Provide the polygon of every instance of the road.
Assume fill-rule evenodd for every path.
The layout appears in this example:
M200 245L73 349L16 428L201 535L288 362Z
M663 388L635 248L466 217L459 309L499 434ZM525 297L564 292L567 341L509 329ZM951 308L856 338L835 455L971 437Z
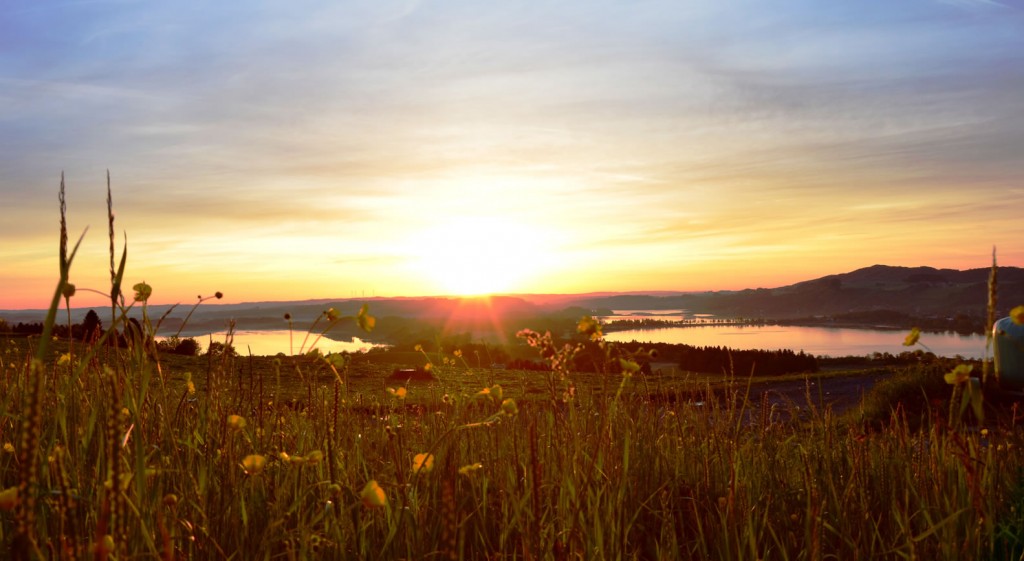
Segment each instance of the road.
M805 408L811 405L818 408L831 406L834 413L840 414L858 405L863 397L882 377L878 375L858 375L854 376L830 377L814 379L763 383L751 388L752 399L756 404L766 393L769 405L776 405L783 409L793 406Z

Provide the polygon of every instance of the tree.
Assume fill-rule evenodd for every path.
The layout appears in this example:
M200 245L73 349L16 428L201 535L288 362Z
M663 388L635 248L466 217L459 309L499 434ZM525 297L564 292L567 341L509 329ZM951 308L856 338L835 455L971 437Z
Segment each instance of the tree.
M197 340L193 338L184 338L186 339L181 339L175 347L173 352L176 354L191 356L198 355L201 347Z
M237 354L233 346L222 343L213 340L208 347L207 354L215 356L220 356L226 353L230 356L236 356Z
M87 313L83 321L82 326L83 340L87 342L92 342L99 338L102 331L102 323L98 315L94 310L90 309Z

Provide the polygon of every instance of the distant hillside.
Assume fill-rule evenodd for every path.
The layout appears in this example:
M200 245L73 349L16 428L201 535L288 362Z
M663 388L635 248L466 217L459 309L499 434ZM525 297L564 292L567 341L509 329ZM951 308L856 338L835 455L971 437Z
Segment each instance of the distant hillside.
M901 267L876 265L847 273L831 275L779 288L697 293L665 297L643 296L616 296L576 300L573 305L593 308L608 307L615 309L687 309L694 313L707 313L732 317L784 319L889 311L916 317L951 317L957 315L980 317L985 315L990 269L955 270L926 267ZM1004 315L1014 306L1024 304L1024 269L1016 267L999 267L998 272L999 312Z
M186 334L224 330L232 319L238 330L288 329L284 314L290 314L295 330L304 331L327 307L335 307L342 315L353 315L367 302L379 325L373 336L398 336L426 325L442 325L444 332L483 332L529 326L536 328L546 325L540 318L551 320L552 329L560 321L587 314L606 315L612 310L685 310L728 317L773 320L804 320L816 318L861 325L927 325L918 319L968 317L970 321L932 323L938 329L960 329L960 324L969 324L971 330L981 329L987 301L987 285L990 269L959 270L877 265L841 274L835 274L778 288L692 293L653 292L645 293L595 293L580 295L537 294L498 296L490 298L419 297L411 298L326 299L291 302L262 302L222 305L204 302L189 319ZM999 314L1005 316L1012 307L1024 304L1024 269L1013 267L998 268ZM10 324L41 322L46 312L40 310L0 311L0 316ZM192 305L177 306L164 320L160 333L175 333L190 310ZM339 336L364 335L352 323L346 322L334 332ZM150 306L150 317L160 318L170 306ZM79 322L88 309L73 309L73 321ZM110 310L100 310L100 318L106 322Z

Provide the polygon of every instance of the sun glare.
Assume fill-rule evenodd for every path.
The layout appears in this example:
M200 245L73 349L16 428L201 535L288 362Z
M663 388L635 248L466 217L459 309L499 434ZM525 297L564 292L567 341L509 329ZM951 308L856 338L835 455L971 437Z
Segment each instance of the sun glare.
M449 295L473 296L509 292L521 289L522 282L539 273L544 264L545 249L537 231L522 224L499 217L481 217L477 218L457 218L432 227L419 234L417 246L423 248L418 269L428 275L438 289Z

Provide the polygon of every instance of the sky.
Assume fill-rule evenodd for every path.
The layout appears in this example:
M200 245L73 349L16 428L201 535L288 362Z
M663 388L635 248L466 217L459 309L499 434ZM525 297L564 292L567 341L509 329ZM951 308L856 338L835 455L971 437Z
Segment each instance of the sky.
M126 285L147 281L155 303L187 303L222 290L225 302L483 293L578 293L595 291L708 290L773 287L877 264L965 269L989 266L996 246L1001 265L1024 265L1024 2L991 0L739 1L383 1L152 2L128 0L37 1L2 0L0 15L0 309L46 308L58 280L59 184L64 173L71 243L88 227L70 276L78 288L110 292L105 173L110 172L118 255L127 243ZM84 307L106 299L81 289L71 303Z

